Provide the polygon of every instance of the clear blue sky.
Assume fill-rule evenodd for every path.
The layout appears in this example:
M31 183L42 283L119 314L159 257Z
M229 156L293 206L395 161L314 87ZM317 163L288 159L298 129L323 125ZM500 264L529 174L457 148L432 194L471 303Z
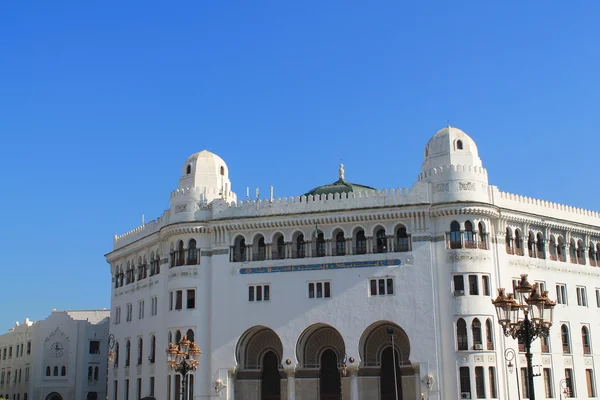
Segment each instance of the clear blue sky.
M596 172L600 82L598 1L260 1L193 1L159 2L147 1L3 1L0 5L0 186L3 306L0 312L0 332L18 320L43 318L53 309L110 307L110 273L103 255L112 249L112 235L121 233L160 215L168 204L170 191L176 188L181 166L188 155L206 148L222 156L228 164L234 190L243 197L246 185L266 192L274 184L276 195L296 195L337 178L337 165L342 158L348 180L381 188L412 185L419 173L425 142L449 121L475 138L492 183L507 191L598 210Z

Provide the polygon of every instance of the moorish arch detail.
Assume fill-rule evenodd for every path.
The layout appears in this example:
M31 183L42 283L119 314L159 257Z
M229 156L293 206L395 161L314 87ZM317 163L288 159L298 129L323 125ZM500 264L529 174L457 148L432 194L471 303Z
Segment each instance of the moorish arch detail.
M377 367L381 366L381 358L384 350L388 347L392 346L391 336L388 332L389 328L393 329L394 347L399 357L398 362L399 365L410 365L410 342L406 333L401 327L394 323L387 321L378 321L369 326L362 335L360 341L359 353L362 361L362 365L366 367Z
M300 336L297 345L297 355L300 366L304 368L320 368L321 356L326 350L330 350L334 351L337 357L338 363L343 362L346 353L344 341L340 333L336 329L329 325L320 323L307 327Z
M280 363L283 355L283 345L278 335L270 328L263 326L256 326L247 330L239 339L236 351L236 356L238 363L238 368L242 370L261 370L264 356L271 351L275 353Z

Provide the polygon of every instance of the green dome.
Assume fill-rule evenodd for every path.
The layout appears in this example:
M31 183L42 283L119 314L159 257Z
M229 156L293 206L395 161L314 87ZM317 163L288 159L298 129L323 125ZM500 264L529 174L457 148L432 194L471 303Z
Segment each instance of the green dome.
M304 196L313 195L313 196L326 194L347 193L355 193L362 192L375 193L379 191L372 187L353 183L349 182L344 179L344 169L342 164L340 164L339 176L338 180L330 184L319 186L304 194Z

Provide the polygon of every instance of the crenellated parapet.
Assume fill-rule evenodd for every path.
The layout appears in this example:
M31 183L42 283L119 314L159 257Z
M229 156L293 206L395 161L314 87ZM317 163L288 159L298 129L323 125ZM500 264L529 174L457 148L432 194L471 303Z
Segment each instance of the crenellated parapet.
M277 198L273 199L253 200L228 203L219 199L212 203L213 219L222 219L291 214L319 212L338 210L348 210L360 208L371 208L421 204L429 202L427 184L416 183L411 189L403 188L384 190L372 193L362 192L341 193Z
M157 232L164 226L168 224L170 210L166 210L161 217L137 227L120 235L114 235L113 244L113 250L123 247L139 239Z
M600 226L600 213L590 210L570 206L515 194L500 191L496 186L492 186L490 191L493 204L499 207L513 211L523 212L555 219L561 219L582 224Z
M483 167L471 165L444 165L425 170L421 172L418 176L418 180L419 182L427 180L442 180L447 178L451 180L454 173L460 173L461 175L465 173L471 174L474 176L480 176L480 178L487 181L487 170ZM440 179L434 179L436 178L442 178Z

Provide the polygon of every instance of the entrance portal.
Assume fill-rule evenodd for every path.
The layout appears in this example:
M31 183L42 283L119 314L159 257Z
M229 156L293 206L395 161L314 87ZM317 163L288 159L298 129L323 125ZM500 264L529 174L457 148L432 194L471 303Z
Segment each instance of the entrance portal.
M320 400L341 400L341 380L338 368L338 361L336 353L330 349L326 349L321 356L319 381L320 391Z
M400 368L398 364L398 354L391 346L383 350L381 357L381 371L380 376L381 400L403 400L402 391Z
M46 400L63 400L63 397L59 394L55 392L50 394L46 397Z
M277 355L272 351L268 351L263 358L263 369L261 381L261 400L280 400L281 397L280 392L280 383L279 364Z

